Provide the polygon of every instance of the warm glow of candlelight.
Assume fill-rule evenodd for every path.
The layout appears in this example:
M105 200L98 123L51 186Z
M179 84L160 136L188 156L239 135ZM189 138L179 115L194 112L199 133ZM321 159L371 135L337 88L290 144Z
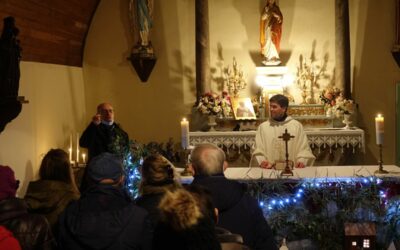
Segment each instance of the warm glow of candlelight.
M384 119L383 115L379 114L375 117L376 136L376 143L379 145L383 145L384 137Z
M189 146L189 122L185 119L187 118L183 118L180 125L181 125L181 145L183 149L187 149Z

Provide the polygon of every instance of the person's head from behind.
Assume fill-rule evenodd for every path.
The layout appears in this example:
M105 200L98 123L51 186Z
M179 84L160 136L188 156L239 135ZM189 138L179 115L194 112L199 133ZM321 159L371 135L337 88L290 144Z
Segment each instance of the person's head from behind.
M210 218L204 215L198 201L191 193L181 187L171 192L169 191L163 196L158 207L160 211L160 220L154 232L153 249L199 249L221 249L215 233L214 224Z
M224 151L217 146L213 144L197 144L191 153L191 167L194 175L205 176L210 176L219 174L223 173L226 167L226 163L225 159L226 159Z
M19 185L19 180L18 182L15 178L14 172L10 167L6 166L1 166L0 164L0 201L11 198L14 198Z
M101 118L102 121L109 122L114 122L114 110L111 104L109 103L102 103L97 106L97 113L100 114Z
M170 185L175 186L179 186L179 183L175 179L175 175L173 165L166 158L159 154L154 154L147 157L143 162L141 169L141 174L142 178L140 186L141 191L143 191L143 187L150 186L160 187Z
M73 176L72 169L70 165L69 158L68 154L62 149L50 149L46 154L42 160L39 170L39 176L41 180L52 180L61 181L67 183L73 183Z
M285 116L286 118L286 113L288 108L289 102L288 98L286 96L279 94L272 96L269 100L269 104L270 108L271 118L277 121L281 121Z
M122 187L124 182L125 174L123 164L121 158L113 154L105 152L93 158L90 162L88 166L87 174L90 181L95 184L105 184L112 185L118 187Z

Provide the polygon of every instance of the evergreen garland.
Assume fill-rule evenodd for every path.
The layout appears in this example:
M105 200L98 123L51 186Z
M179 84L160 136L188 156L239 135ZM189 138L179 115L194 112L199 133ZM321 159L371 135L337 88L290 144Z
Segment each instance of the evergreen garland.
M355 223L370 222L375 223L377 230L377 241L379 249L386 249L392 240L400 240L400 196L387 197L399 192L400 185L398 180L390 179L379 179L375 177L347 179L330 179L296 180L280 179L272 181L258 180L249 181L249 193L257 198L271 227L278 238L285 238L289 241L309 240L317 249L344 249L344 223L349 222Z

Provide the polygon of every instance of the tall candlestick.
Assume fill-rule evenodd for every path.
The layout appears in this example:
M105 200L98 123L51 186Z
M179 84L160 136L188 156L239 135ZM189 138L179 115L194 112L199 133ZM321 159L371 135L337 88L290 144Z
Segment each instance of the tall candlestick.
M183 118L181 122L181 145L183 149L187 149L189 146L189 122L185 119L187 118Z
M83 164L87 163L86 162L86 154L84 153L82 153L82 156Z
M383 145L384 139L384 117L380 114L379 114L375 117L376 135L376 141L377 145Z
M77 133L77 139L76 144L77 142L76 147L76 163L79 164L79 133Z

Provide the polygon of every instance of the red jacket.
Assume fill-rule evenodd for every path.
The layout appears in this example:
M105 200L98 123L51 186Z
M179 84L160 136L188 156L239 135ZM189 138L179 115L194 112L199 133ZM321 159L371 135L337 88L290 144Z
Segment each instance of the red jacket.
M10 231L8 231L5 227L1 226L0 227L0 250L21 250L20 244L19 243Z

